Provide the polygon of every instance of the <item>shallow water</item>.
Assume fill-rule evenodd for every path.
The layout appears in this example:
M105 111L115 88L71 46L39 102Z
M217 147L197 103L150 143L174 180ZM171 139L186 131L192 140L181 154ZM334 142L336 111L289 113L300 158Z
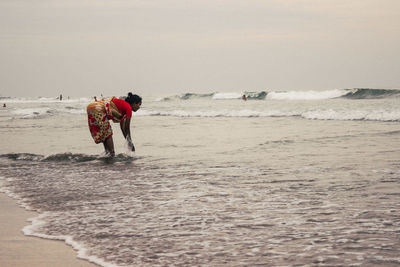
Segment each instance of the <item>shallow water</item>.
M29 118L2 116L0 120L1 126L0 188L21 200L24 205L40 212L41 216L24 232L43 237L65 239L80 250L80 255L102 265L137 266L177 265L228 266L325 265L332 266L355 265L375 265L396 266L400 265L400 130L398 121L374 120L311 120L303 116L252 116L264 109L290 109L285 102L274 102L225 100L214 102L202 99L190 101L154 102L144 105L142 115L138 114L133 120L132 131L137 152L134 156L127 153L118 126L114 124L117 157L112 159L101 156L102 148L90 139L85 115L66 113ZM347 115L350 107L372 111L388 109L391 114L398 112L398 100L328 100L321 101L291 102L292 110L345 110ZM249 116L233 116L235 110L245 110L251 111ZM163 111L168 113L149 116L145 114ZM51 110L60 103L46 103ZM74 103L75 108L85 103ZM221 116L221 110L230 115Z

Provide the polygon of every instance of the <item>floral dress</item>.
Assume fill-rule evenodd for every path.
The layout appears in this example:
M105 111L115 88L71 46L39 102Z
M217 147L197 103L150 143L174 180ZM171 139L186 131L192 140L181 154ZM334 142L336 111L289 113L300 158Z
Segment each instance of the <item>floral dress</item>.
M101 143L105 141L109 137L113 135L112 129L109 120L111 120L115 122L119 122L124 119L117 107L112 101L115 97L104 99L90 103L87 107L88 121L89 129L93 138L96 143Z

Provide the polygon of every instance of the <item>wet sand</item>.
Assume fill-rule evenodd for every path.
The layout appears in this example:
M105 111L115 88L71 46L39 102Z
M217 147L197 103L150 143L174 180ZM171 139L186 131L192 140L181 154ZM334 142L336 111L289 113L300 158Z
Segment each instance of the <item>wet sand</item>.
M61 267L74 266L81 267L98 266L84 260L78 259L76 252L72 248L61 241L41 239L36 237L26 236L22 233L22 228L30 223L26 220L35 216L35 212L28 211L18 206L16 201L0 192L0 266L28 267L51 267L56 266Z

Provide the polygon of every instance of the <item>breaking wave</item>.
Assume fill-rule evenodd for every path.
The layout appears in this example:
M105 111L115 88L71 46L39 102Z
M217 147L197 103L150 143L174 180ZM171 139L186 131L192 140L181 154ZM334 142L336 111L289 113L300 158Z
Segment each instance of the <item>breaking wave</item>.
M331 99L340 97L346 94L347 92L346 90L340 89L336 89L338 90L318 91L295 91L271 92L267 94L267 99L278 100L314 100Z
M333 99L336 98L359 99L378 99L385 98L400 97L400 89L384 89L362 88L354 88L352 89L317 90L293 91L276 91L272 90L234 92L224 93L219 92L205 93L193 93L191 92L160 98L156 100L158 101L188 100L203 99L223 100L236 99L241 99L244 94L247 99L256 100L308 100ZM57 103L86 104L93 101L93 97L88 97L72 98L61 101L57 98L43 97L23 98L3 96L0 96L0 101L4 103ZM123 99L125 97L119 97Z
M215 93L202 94L194 93L184 93L184 94L172 96L161 98L157 100L159 101L163 101L180 100L188 100L206 98L212 98Z
M94 100L93 99L92 97L68 98L66 98L61 101L57 98L47 97L33 97L29 98L19 97L10 97L2 96L1 98L0 96L0 101L4 103L89 103Z
M396 97L400 97L400 90L375 89L363 88L358 88L350 90L347 94L343 96L344 98L355 99L374 99L385 98Z
M10 113L14 115L23 119L37 119L59 114L81 115L86 114L86 110L82 107L78 107L66 106L64 107L54 108L46 107L42 107L22 108L18 108L10 111Z
M94 161L106 163L129 162L134 160L137 158L130 155L123 154L119 154L114 157L110 157L103 155L92 155L68 153L63 153L48 155L47 156L28 153L10 153L8 154L1 154L0 157L17 161L43 162L54 162L75 163L92 162Z
M42 107L44 108L27 108L17 109L11 112L11 113L26 119L31 118L39 118L55 113L55 110L47 107Z
M262 91L258 92L256 91L254 92L247 92L239 93L235 92L229 93L221 93L217 92L205 94L193 93L186 93L179 95L171 96L158 99L158 101L184 100L203 99L223 100L240 99L241 99L243 95L246 95L247 99L252 99L261 100L265 99L268 93L266 91Z
M220 93L218 92L206 94L188 93L158 99L158 101L185 100L202 99L206 98L216 100L241 99L244 94L247 99L254 100L316 100L340 98L355 99L375 99L395 97L400 97L400 90L392 89L379 89L357 88L352 89L339 89L319 91L315 90L301 91L258 91L250 92L252 91L225 93Z
M396 110L337 110L331 109L299 110L284 111L280 110L270 110L262 111L243 109L241 110L230 110L208 111L187 111L183 110L161 111L140 111L138 115L143 116L159 116L182 117L257 117L301 117L306 119L323 120L354 120L377 121L400 121L400 111Z

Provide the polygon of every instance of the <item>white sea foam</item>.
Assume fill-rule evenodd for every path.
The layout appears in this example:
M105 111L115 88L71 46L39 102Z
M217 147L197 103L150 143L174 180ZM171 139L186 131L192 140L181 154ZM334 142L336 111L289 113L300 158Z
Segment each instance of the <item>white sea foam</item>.
M380 121L400 121L400 111L392 110L393 111L381 110L344 110L322 109L318 109L305 111L301 110L265 110L261 111L255 110L244 109L240 110L232 110L196 111L176 110L168 111L142 110L138 111L136 115L141 116L160 116L183 117L285 117L300 116L307 119L324 120L357 120Z
M183 110L163 111L156 111L142 110L137 112L137 116L162 116L183 117L269 117L292 116L296 116L300 115L300 113L293 111L286 112L278 110L260 111L243 109L241 110L226 110L204 111L187 111Z
M345 90L335 89L337 90L317 91L312 91L314 90L306 91L292 91L284 92L274 91L267 94L267 99L282 100L316 100L327 99L336 98L344 95L348 93L349 92Z
M325 109L327 110L317 109L319 110L308 111L301 114L301 116L308 119L329 120L360 120L381 121L400 121L400 111L371 110L341 110Z
M57 236L44 234L40 233L40 228L46 225L46 219L50 214L50 212L45 212L36 217L28 219L32 224L26 226L22 229L23 233L28 236L34 236L46 239L63 241L77 251L77 257L83 259L88 260L88 261L104 267L119 267L117 265L107 262L100 258L95 256L89 256L87 252L87 248L78 242L74 241L73 236L59 235Z
M181 117L202 117L206 118L219 117L285 117L300 116L307 119L322 120L357 120L380 121L400 121L400 110L396 109L331 109L325 109L319 108L306 110L303 108L298 108L294 107L288 110L287 107L284 109L244 109L234 110L230 109L206 110L189 110L181 109L162 111L163 110L141 109L134 116L158 116ZM72 106L51 108L47 107L29 108L22 108L10 111L13 114L19 116L24 119L38 118L60 114L81 115L85 115L86 111L82 104Z
M212 98L213 99L217 100L230 99L238 99L242 97L242 94L236 93L215 93Z
M62 113L77 114L86 114L86 109L83 107L66 107L62 109L57 110Z
M42 108L26 108L13 110L11 113L16 115L21 116L24 118L33 118L37 117L42 116L51 112L51 109L46 107Z
M54 106L53 108L45 107L20 108L15 109L10 111L12 115L13 114L25 119L34 118L39 118L43 116L48 116L60 114L64 114L81 115L86 114L86 110L83 106L79 105L81 106L68 106L64 107Z
M23 98L11 97L9 98L4 98L0 100L3 103L89 103L93 101L93 99L91 98L86 97L76 98L64 98L61 102L59 99L55 98L44 97L30 98Z

